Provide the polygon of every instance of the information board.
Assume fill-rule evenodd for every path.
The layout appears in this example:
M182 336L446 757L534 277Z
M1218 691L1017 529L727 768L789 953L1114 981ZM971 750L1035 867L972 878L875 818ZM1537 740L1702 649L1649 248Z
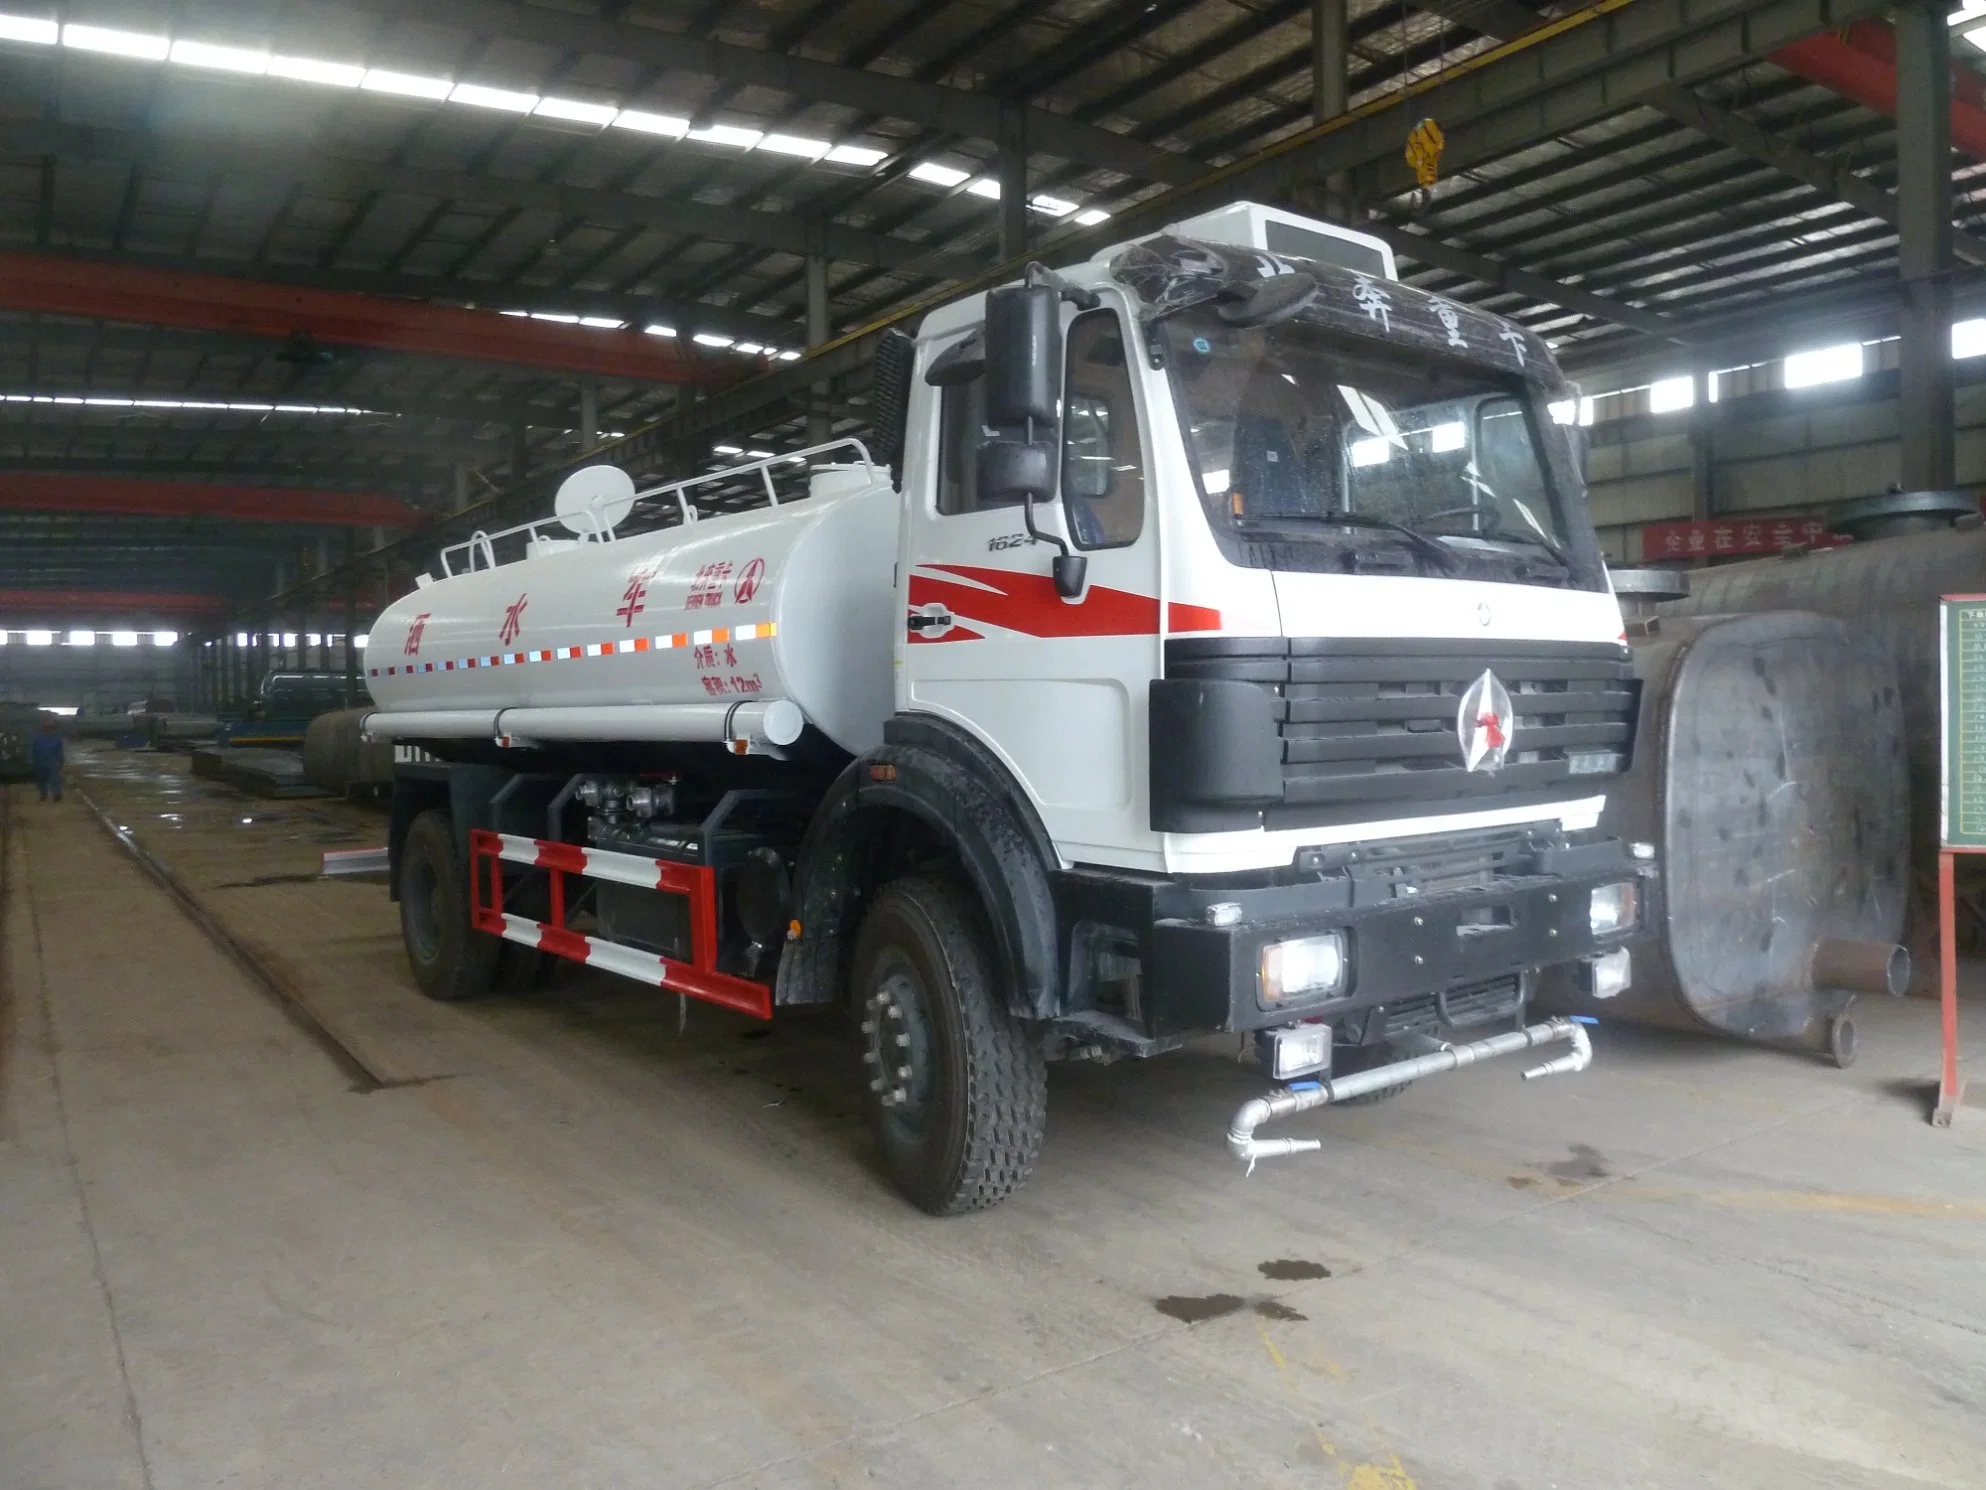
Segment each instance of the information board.
M1940 799L1940 840L1943 847L1960 850L1986 850L1986 596L1946 596L1940 602L1942 765Z

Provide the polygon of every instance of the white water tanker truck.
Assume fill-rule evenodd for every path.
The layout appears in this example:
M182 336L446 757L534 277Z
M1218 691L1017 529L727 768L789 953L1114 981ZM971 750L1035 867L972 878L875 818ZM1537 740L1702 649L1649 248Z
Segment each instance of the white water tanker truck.
M938 1214L997 1203L1029 1175L1044 1125L1047 1060L1153 1055L1211 1031L1252 1035L1277 1087L1237 1112L1227 1141L1242 1160L1319 1146L1255 1133L1271 1117L1390 1092L1433 1072L1558 1041L1570 1048L1527 1074L1581 1070L1589 1048L1577 1022L1524 1020L1540 970L1569 963L1596 993L1620 989L1655 886L1652 851L1596 832L1606 788L1628 765L1638 698L1562 409L1567 390L1545 343L1513 322L1398 284L1382 243L1271 209L1240 205L928 313L915 337L890 332L876 354L876 433L644 491L605 466L569 478L553 518L458 545L371 629L369 734L399 743L390 849L407 950L422 990L452 1000L524 979L550 953L761 1018L796 1003L850 1007L882 1159L909 1199ZM742 482L759 489L756 509L708 513Z

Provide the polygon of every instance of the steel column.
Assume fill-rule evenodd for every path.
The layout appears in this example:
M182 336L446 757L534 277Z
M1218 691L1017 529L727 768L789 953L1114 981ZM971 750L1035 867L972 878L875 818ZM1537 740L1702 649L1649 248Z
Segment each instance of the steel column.
M1027 251L1029 231L1028 147L1025 110L1018 107L1002 107L998 156L1000 195L999 257L1004 261L1017 258Z
M807 348L811 350L826 343L830 339L831 331L828 278L828 260L819 254L807 257L805 268L805 329ZM813 406L808 414L806 439L809 446L825 443L831 438L832 416L827 406L831 395L831 385L822 381L808 390Z
M1349 0L1312 0L1312 124L1320 125L1343 114L1349 106ZM1330 174L1324 181L1324 207L1329 216L1341 221L1350 221L1349 176L1343 171Z
M1899 271L1901 298L1900 398L1901 482L1907 491L1950 488L1955 476L1954 390L1950 340L1951 194L1951 124L1950 45L1944 5L1915 0L1896 12Z
M597 381L589 378L581 381L579 392L580 396L577 441L577 448L581 454L591 451L599 442L599 389Z

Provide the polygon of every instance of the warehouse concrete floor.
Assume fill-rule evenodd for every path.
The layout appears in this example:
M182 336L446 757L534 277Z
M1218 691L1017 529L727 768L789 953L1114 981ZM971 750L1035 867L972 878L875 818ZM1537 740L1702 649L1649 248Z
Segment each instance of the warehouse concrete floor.
M1588 1075L1526 1086L1506 1063L1423 1084L1390 1104L1305 1118L1326 1151L1241 1173L1220 1144L1228 1112L1261 1084L1213 1045L1148 1064L1056 1069L1046 1154L1028 1191L995 1213L940 1223L897 1202L869 1163L834 1025L818 1016L766 1029L696 1007L679 1036L674 1001L588 973L532 998L443 1008L411 991L382 887L310 879L320 849L380 841L383 817L337 803L255 803L184 775L182 762L105 754L82 757L77 778L261 964L266 981L231 961L74 800L53 807L10 793L0 1054L0 1485L15 1490L213 1486L1323 1486L1348 1490L1981 1485L1986 1463L1986 1112L1941 1133L1925 1125L1923 1080L1935 1069L1935 1009L1915 1001L1867 1009L1859 1067L1607 1026ZM267 980L304 1004L336 1045L273 997ZM1986 1003L1967 1045L1986 1052Z

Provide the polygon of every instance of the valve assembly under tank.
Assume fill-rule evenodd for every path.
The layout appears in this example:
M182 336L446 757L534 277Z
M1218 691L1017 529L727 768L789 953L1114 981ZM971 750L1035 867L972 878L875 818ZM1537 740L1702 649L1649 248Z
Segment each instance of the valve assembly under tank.
M1883 649L1836 620L1797 610L1752 615L1648 619L1630 623L1630 640L1643 698L1632 770L1610 790L1601 830L1626 839L1656 842L1664 879L1651 940L1636 948L1633 987L1602 1003L1556 974L1544 991L1546 1004L1642 1023L1719 1033L1755 1042L1827 1050L1843 1065L1853 1058L1853 1025L1845 1016L1856 992L1901 993L1909 959L1899 945L1908 890L1908 800L1902 712L1892 668ZM1651 586L1615 577L1631 615ZM1654 588L1686 577L1664 575Z

